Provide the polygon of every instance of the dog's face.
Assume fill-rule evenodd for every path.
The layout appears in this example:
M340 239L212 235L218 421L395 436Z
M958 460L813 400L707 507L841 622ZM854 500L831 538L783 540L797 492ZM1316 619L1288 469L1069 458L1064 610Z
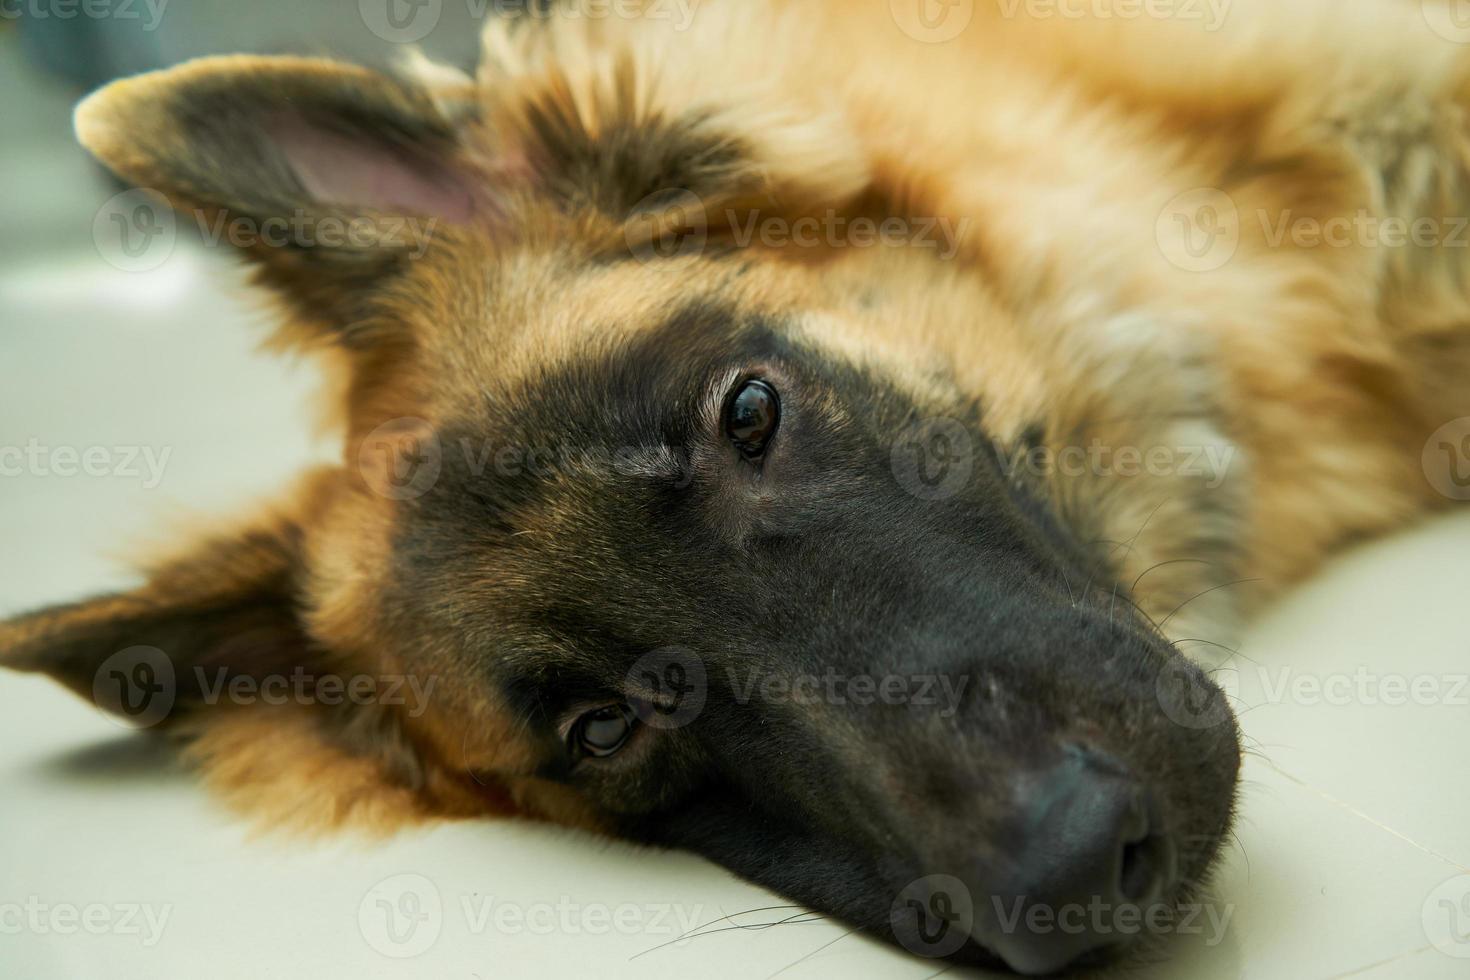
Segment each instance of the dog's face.
M825 348L800 326L810 311L757 312L685 289L655 300L652 318L609 343L588 335L576 354L507 385L488 383L486 397L435 430L441 473L400 515L394 545L397 614L455 654L466 686L478 685L521 732L519 774L569 789L601 825L634 839L691 848L781 892L923 952L982 953L941 934L951 878L974 905L963 928L1018 969L1052 970L1091 945L1050 934L1036 945L1001 924L1016 904L1161 903L1200 874L1226 828L1238 757L1232 726L1184 727L1160 704L1161 678L1181 669L1208 686L1113 590L1082 546L1030 489L1009 479L973 403L939 403ZM511 462L496 473L473 465L494 453ZM916 921L910 901L934 908L934 921ZM719 265L698 275L718 284Z
M289 792L318 797L329 812L475 814L510 809L698 852L788 896L927 955L1001 959L1019 971L1046 972L1117 944L1124 931L1031 930L1013 916L1032 907L1171 905L1200 881L1229 826L1239 756L1233 721L1185 725L1166 696L1180 686L1210 700L1219 693L1137 609L1084 512L1006 466L1008 452L1044 438L1052 420L1005 400L1038 367L1021 359L1002 314L957 271L903 246L848 260L732 245L708 225L708 214L877 209L837 133L803 141L601 104L597 126L555 79L498 102L451 84L438 92L322 63L252 61L195 66L109 90L79 113L82 138L121 173L207 215L364 219L370 239L353 247L249 242L264 277L288 302L296 342L330 347L347 367L344 467L315 475L282 512L165 565L142 592L22 619L2 634L11 666L49 671L89 697L118 650L159 649L174 680L168 716L184 722L224 787L267 807ZM426 697L408 705L245 707L206 704L212 670L257 681L305 666L312 675L412 676ZM659 247L689 242L689 214L665 210L671 185L701 204L699 248ZM990 344L945 328L957 317L995 332Z

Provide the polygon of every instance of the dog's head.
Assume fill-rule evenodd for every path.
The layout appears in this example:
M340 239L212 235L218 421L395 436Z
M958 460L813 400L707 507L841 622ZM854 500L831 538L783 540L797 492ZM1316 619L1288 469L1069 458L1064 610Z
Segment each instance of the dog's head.
M1187 527L1195 488L1092 472L1073 480L1016 466L1020 458L1081 435L1060 406L1109 415L1108 395L1076 390L1081 355L1036 344L993 296L956 242L926 244L841 116L796 92L785 105L758 91L727 104L667 100L637 50L558 61L528 42L506 43L501 65L478 82L428 75L411 81L317 61L217 59L113 85L78 110L81 139L118 173L167 197L184 222L238 243L288 308L288 339L346 366L343 465L311 475L286 505L160 565L142 590L25 617L0 631L4 663L49 673L104 705L187 731L211 778L248 804L323 820L520 812L696 851L786 895L927 955L1001 959L1019 971L1048 972L1130 936L1088 914L1082 927L1039 926L1033 909L1171 907L1202 879L1229 824L1239 759L1235 727L1211 683L1183 658L1135 603L1135 573L1174 555L1137 544L1147 522ZM739 240L741 229L838 221L907 219L904 237L863 249ZM1192 557L1193 527L1169 545Z

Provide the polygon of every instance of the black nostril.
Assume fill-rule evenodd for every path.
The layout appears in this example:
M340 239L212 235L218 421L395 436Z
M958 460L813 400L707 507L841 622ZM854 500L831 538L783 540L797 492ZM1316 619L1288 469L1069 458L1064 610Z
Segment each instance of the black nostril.
M1146 904L1157 900L1161 895L1168 865L1167 854L1171 849L1166 837L1156 834L1150 834L1140 840L1127 842L1123 845L1119 889L1121 897L1126 901L1138 904Z
M1171 839L1161 831L1161 822L1156 796L1137 789L1120 832L1121 849L1118 884L1118 895L1122 901L1147 905L1160 899L1175 873L1176 856Z
M1163 899L1175 876L1175 847L1164 830L1157 798L1116 759L1073 745L1058 764L1018 776L1015 815L1008 845L1011 859L990 874L984 888L999 910L1010 909L991 923L985 943L1016 971L1031 974L1054 972L1091 953L1128 941L1135 931L1112 927L1121 909L1153 904Z

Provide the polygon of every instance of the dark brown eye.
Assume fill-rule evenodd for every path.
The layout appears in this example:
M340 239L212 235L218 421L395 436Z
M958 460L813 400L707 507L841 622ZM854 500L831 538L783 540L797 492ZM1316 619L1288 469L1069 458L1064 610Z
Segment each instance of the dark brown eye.
M632 732L634 723L632 714L625 705L609 705L587 712L576 721L571 731L571 740L573 748L583 754L598 757L610 756L622 748Z
M727 408L725 424L727 436L747 459L757 459L765 452L766 446L777 430L780 420L780 402L773 388L763 381L752 380L746 382L738 389Z

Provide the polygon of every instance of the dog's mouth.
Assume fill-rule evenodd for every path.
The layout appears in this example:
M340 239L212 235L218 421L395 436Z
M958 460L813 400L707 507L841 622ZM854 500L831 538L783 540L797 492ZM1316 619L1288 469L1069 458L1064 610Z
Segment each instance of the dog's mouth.
M695 850L823 914L834 916L919 956L1034 975L1048 975L1127 962L1141 947L1153 948L1208 911L1197 897L1229 829L1239 762L1233 719L1227 715L1216 728L1185 728L1137 695L1117 711L1109 732L1085 719L1098 705L1077 704L1077 716L1056 729L1023 726L1032 735L997 746L993 731L999 717L1022 718L1022 709L999 698L967 707L963 724L976 726L945 751L937 741L853 768L811 755L799 768L809 776L815 766L823 778L786 781L776 768L762 770L739 796L727 784L718 800L660 819L658 831L643 836ZM867 736L890 747L896 743L879 716L898 726L916 723L914 711L866 715ZM945 727L926 719L909 734L914 745Z
M1101 896L1081 897L1070 903L1029 902L1018 898L1006 903L1000 896L985 896L989 909L976 908L977 919L988 912L989 919L967 931L954 922L942 923L931 913L927 922L905 923L904 932L895 932L894 939L905 948L924 956L942 956L965 964L1027 976L1069 975L1124 966L1144 948L1165 940L1183 924L1191 930L1201 913L1199 904L1176 892L1172 897L1143 902L1105 902ZM953 953L938 951L946 941L948 928L955 930L948 944L954 947Z
M1160 792L1136 777L1120 760L1080 743L1070 743L1054 763L1018 772L1010 814L985 848L987 856L954 872L921 876L901 890L890 913L891 939L912 952L1007 969L1025 975L1046 975L1121 961L1146 937L1163 937L1190 911L1187 884L1212 857L1219 835L1211 835L1210 853L1186 853L1186 842Z

